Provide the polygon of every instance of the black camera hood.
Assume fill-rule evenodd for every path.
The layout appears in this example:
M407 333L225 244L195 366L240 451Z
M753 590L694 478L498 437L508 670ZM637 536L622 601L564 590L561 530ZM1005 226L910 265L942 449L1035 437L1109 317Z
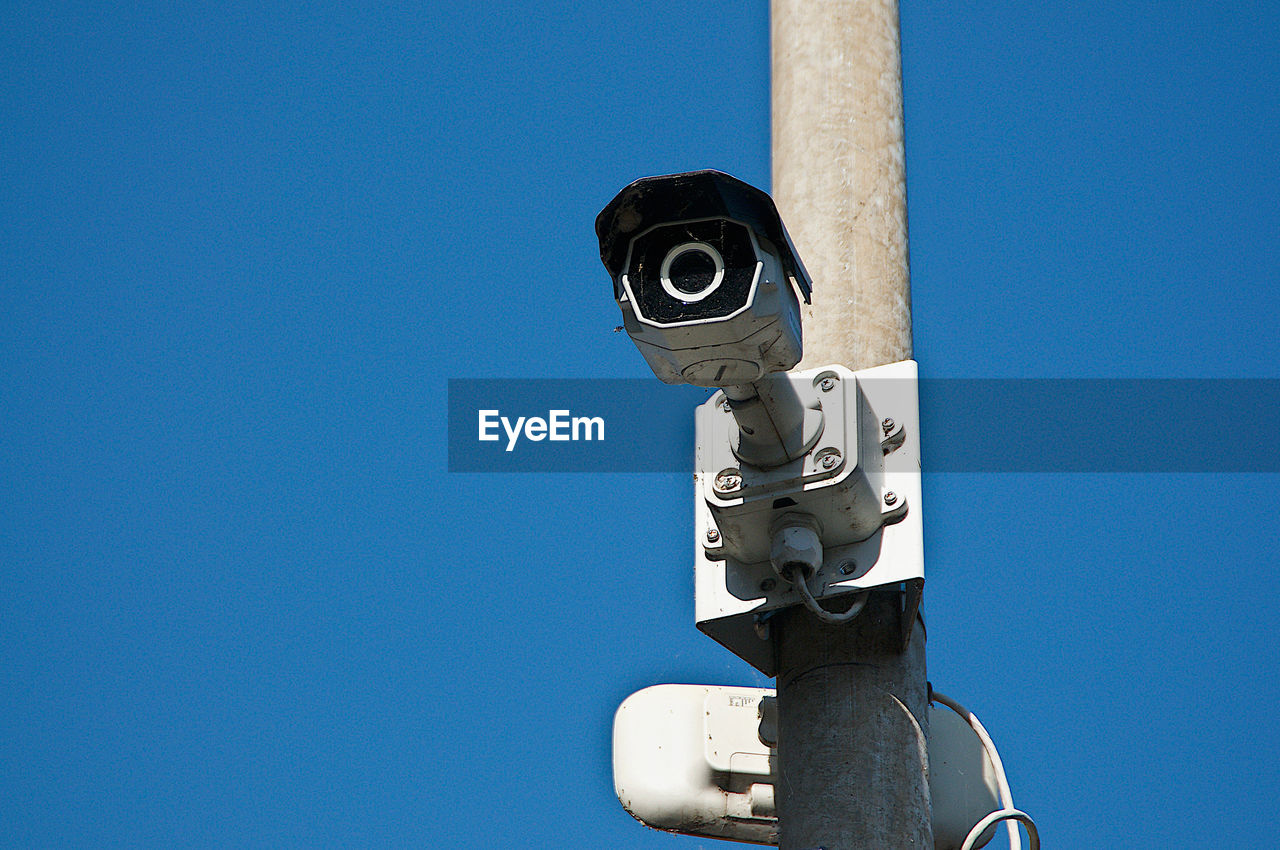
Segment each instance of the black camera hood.
M713 169L638 179L623 189L598 215L595 224L603 263L613 279L616 299L622 300L621 280L631 239L653 225L707 218L727 218L747 225L770 242L778 253L785 273L802 295L806 303L810 303L811 281L794 248L772 200L768 194L725 173Z

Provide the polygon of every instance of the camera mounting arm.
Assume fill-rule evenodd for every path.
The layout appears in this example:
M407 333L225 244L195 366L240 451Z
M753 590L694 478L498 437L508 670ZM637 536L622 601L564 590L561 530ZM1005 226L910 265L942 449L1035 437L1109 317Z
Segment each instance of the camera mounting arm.
M802 457L813 448L822 435L824 420L820 405L807 406L798 395L791 381L783 374L773 373L752 384L722 387L728 407L739 427L733 446L734 453L741 462L763 469L779 466Z

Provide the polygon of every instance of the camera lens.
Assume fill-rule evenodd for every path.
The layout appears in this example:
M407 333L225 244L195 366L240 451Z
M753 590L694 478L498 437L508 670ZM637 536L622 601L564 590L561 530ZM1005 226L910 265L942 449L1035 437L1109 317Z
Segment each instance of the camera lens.
M687 242L671 249L664 258L660 275L663 289L671 296L687 303L702 300L716 290L724 278L724 262L718 251L709 244L701 242Z
M688 294L697 294L712 285L717 270L714 260L703 251L690 250L681 254L672 261L670 269L670 278L674 287L681 292Z
M747 226L727 219L703 219L657 225L633 238L626 259L626 270L619 281L629 294L637 318L641 321L666 326L729 319L751 306L762 265L752 233Z

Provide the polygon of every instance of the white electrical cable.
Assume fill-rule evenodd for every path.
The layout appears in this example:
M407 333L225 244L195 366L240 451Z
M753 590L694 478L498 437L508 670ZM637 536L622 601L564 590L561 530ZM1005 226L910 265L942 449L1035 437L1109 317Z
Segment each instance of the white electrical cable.
M855 618L864 608L868 597L866 592L861 593L849 610L839 615L822 608L812 594L807 585L807 575L794 575L804 571L797 568L793 572L793 582L801 596L806 607L822 621L831 624L840 624L848 622Z
M992 825L1002 820L1006 822L1012 834L1016 834L1017 828L1015 821L1023 823L1027 829L1029 840L1030 850L1039 850L1040 844L1037 830L1033 821L1026 813L1016 809L1007 808L988 814L972 828L962 845L960 850L973 850L977 841L984 831Z
M1005 821L1009 836L1010 850L1021 850L1021 839L1017 824L1021 821L1026 827L1029 839L1030 850L1039 850L1040 843L1037 830L1030 816L1014 808L1011 791L1002 762L991 738L985 728L974 714L952 699L931 689L930 701L940 703L957 713L968 723L980 740L996 774L998 791L1003 809L989 814L971 829L960 850L972 850L981 834L994 823Z

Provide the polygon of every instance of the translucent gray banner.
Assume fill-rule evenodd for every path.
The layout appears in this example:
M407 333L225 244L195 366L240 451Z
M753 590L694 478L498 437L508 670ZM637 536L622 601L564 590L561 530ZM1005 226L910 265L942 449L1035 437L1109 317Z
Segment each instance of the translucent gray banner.
M919 382L924 472L941 472L1280 472L1280 379L926 379ZM711 391L685 386L666 386L653 379L450 379L448 385L449 427L448 467L451 472L690 472L693 466L693 408L707 399Z

